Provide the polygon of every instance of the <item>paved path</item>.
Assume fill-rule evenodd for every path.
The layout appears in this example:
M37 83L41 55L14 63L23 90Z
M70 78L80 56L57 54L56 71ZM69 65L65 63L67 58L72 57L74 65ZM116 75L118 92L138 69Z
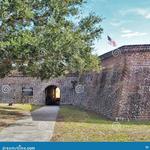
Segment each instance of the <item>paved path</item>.
M31 113L27 113L25 117L23 119L16 121L16 123L8 127L3 129L0 133L0 141L28 141L26 142L35 141L50 141L50 140L52 137L54 129L56 119L59 109L59 107L57 106L45 106Z

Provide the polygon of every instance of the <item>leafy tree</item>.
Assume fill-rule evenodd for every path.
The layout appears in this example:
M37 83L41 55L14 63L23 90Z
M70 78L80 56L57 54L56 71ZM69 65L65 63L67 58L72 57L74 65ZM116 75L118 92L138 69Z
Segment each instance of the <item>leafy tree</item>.
M93 48L93 41L101 35L102 31L100 24L102 20L101 18L93 14L89 14L89 15L83 18L81 12L80 8L85 2L82 0L0 0L0 77L3 77L7 75L14 69L18 70L24 74L43 79L60 76L70 72L75 72L94 71L99 69L99 61L97 56L92 54Z

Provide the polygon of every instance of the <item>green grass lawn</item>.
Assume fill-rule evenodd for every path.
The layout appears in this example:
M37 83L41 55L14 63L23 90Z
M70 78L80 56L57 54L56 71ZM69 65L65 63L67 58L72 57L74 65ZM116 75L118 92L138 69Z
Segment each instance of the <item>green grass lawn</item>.
M13 104L13 106L8 106L8 104L4 104L0 103L0 130L1 130L6 127L13 124L16 120L20 119L24 116L24 112L29 112L34 110L42 106L33 105L29 104Z
M150 141L150 121L140 122L141 121L123 122L115 122L101 118L97 115L93 113L86 111L80 109L72 106L61 106L60 110L55 127L54 135L53 136L52 141Z

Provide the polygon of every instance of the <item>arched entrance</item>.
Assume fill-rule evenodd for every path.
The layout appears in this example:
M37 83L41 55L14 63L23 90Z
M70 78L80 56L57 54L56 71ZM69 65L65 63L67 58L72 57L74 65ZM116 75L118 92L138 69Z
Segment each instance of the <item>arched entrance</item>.
M60 93L60 88L54 85L52 85L48 86L45 90L45 104L48 105L59 105L61 96Z

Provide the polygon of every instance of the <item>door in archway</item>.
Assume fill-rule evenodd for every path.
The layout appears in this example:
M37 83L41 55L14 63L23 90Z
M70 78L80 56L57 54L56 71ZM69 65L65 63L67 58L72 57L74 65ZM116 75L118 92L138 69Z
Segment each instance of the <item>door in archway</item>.
M61 98L60 91L59 87L58 87L54 85L50 85L52 86L48 86L45 90L46 100L46 105L59 105L60 101L60 96Z

